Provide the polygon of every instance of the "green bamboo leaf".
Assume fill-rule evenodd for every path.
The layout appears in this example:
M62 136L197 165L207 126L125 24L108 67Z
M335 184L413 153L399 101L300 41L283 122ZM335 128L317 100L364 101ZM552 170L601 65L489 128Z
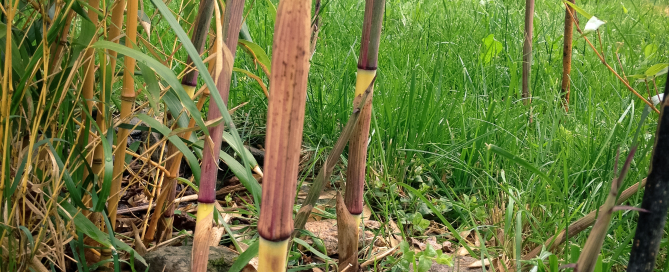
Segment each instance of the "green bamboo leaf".
M158 61L139 51L111 42L102 40L95 43L92 48L106 49L115 51L119 53L133 58L151 68L169 84L178 96L180 101L190 114L200 129L208 136L208 130L205 125L201 115L194 102L182 87L181 83L175 75L172 70L171 70ZM214 90L217 88L209 88Z
M151 0L163 16L165 20L169 23L175 33L181 42L184 48L188 53L196 67L200 71L207 71L207 67L203 63L201 58L188 36L175 18L170 9L161 0ZM213 99L221 114L235 141L228 143L231 145L236 145L239 149L243 148L243 144L225 104L218 92L213 91L209 94ZM198 73L210 90L217 90L216 84L214 82L209 73ZM258 209L261 202L261 190L255 190L250 192L252 193L254 199L254 203ZM246 166L245 170L248 176L252 176L250 169L248 166L249 162L246 155L243 151L240 155ZM255 183L254 187L260 188L259 184L254 179L249 182ZM212 106L210 102L210 107Z
M146 84L147 96L150 106L154 109L155 113L159 111L158 103L160 100L160 87L157 79L155 75L154 71L144 64L140 62L138 65L142 74L144 80Z
M250 34L248 25L247 24L246 20L244 20L242 24L242 26L240 30L239 39L247 40L248 41L253 42L253 40Z
M266 0L267 4L268 4L268 8L269 14L273 22L274 21L276 20L277 11L275 5L270 1L272 0Z
M248 249L241 254L239 256L232 265L229 271L230 272L238 272L242 270L250 260L258 255L259 243L259 241L257 241L250 245Z
M549 177L533 165L519 157L510 153L503 149L497 146L490 144L486 144L488 149L514 162L519 165L524 167L541 177L547 181L553 181Z
M267 69L267 71L271 73L271 61L264 50L258 45L252 42L244 40L239 40L238 42L243 45L242 48L248 53L256 60L265 68Z
M572 7L578 13L585 17L589 20L589 19L594 16L590 14L583 9L577 6L577 5L566 0L563 0L564 3Z
M330 257L314 248L305 241L296 237L292 239L294 240L293 241L303 246L308 250L316 255L320 258L327 261L332 261L332 259Z
M107 233L103 232L85 216L81 213L70 203L63 198L59 198L58 212L65 221L72 221L77 231L82 233L99 243L103 246L107 247L111 246L110 237ZM135 258L146 265L146 261L136 252L129 246L116 238L113 238L115 248L131 253L134 253Z
M240 154L240 151L245 152L249 162L252 168L259 165L255 159L251 153L246 147L242 146L242 147L241 151L238 146L232 145L231 146L237 154ZM224 141L230 143L234 142L234 140L233 136L229 133L224 131L223 136Z
M462 246L468 251L471 256L476 256L470 247L468 246L467 241L464 240L450 223L449 221L445 219L441 213L435 212L434 214L441 220L442 224L444 224L455 237ZM408 185L403 183L399 183L397 184L403 187L409 191L414 195L420 198L423 202L425 204L433 211L438 211L425 196L422 195L419 191Z
M652 66L647 70L644 73L645 76L648 77L658 76L667 73L669 65L669 63L659 63Z
M147 115L142 113L137 115L137 117L152 128L155 129L164 136L181 152L182 152L188 163L192 171L195 180L199 182L200 178L201 170L198 160L189 148L184 143L179 137L175 135L169 136L173 131L153 118Z
M188 185L190 187L197 193L199 192L199 187L196 185L192 183L188 180L184 178L180 177L177 177L177 179L178 181Z
M70 194L70 198L74 203L78 207L82 209L88 209L81 200L82 198L80 192L80 188L77 187L72 178L70 174L68 169L65 168L62 160L54 148L50 143L46 143L58 167L60 175L63 175L64 182L69 194Z

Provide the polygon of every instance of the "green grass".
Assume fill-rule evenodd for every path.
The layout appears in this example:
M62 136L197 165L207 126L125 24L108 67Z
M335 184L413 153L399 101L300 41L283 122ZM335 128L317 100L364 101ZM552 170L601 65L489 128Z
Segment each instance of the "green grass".
M409 184L425 193L455 227L461 230L476 228L487 238L500 227L512 238L516 232L516 216L522 221L522 249L526 252L575 220L601 205L610 187L616 150L624 156L630 148L644 105L605 68L582 38L575 39L570 110L566 115L559 102L564 6L558 1L537 0L531 86L533 98L531 111L519 101L524 1L474 1L470 0L416 1L388 0L383 28L369 150L369 167L366 200L382 222L389 218L410 224L414 213L421 212L425 218L440 221L416 197L406 192L397 195L398 183ZM351 109L364 1L329 1L323 13L323 23L310 74L304 144L313 150L325 149L334 143ZM576 3L607 23L601 29L601 40L607 62L622 75L621 67L615 59L616 42L625 42L619 53L626 75L641 73L650 66L667 60L667 5L659 1L601 1L589 0ZM629 256L631 235L636 225L636 212L620 212L615 215L602 253L604 262L621 271ZM652 112L640 131L639 149L625 183L625 188L647 176L658 115ZM271 51L273 21L267 14L267 1L256 1L247 20L255 42ZM250 100L251 123L261 124L267 104L257 84L232 84L231 105ZM488 151L487 143L496 145L534 165L551 179L543 179L526 168ZM488 64L482 59L483 41L491 33L504 47ZM652 43L658 47L657 53L647 58L643 50ZM504 211L507 220L492 220L493 209ZM247 58L237 62L243 67L259 73ZM569 251L562 246L556 254L562 259L569 260ZM568 242L583 245L586 231ZM633 87L647 97L646 85L634 83ZM642 193L629 200L627 205L639 205ZM664 267L667 253L665 249L658 260ZM490 255L502 248L487 248ZM509 199L514 199L511 209L507 210ZM664 86L664 79L658 79L657 86ZM303 175L313 175L311 168Z

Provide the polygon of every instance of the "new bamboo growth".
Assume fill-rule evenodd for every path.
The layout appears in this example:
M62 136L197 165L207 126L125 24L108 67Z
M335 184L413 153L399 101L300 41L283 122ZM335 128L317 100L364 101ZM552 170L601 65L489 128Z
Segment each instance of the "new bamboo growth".
M522 78L522 97L525 105L529 105L531 102L530 82L532 58L532 50L533 28L533 21L534 9L535 5L534 0L526 0L525 22L524 39L523 53Z
M217 178L218 164L224 126L222 123L209 129L211 141L206 141L203 149L202 172L198 197L198 205L196 226L193 243L192 266L192 271L196 272L201 271L206 271L207 267L209 247L209 242L212 226L214 204L216 200L215 186ZM217 86L220 95L224 102L227 102L238 37L241 26L244 4L245 0L228 0L225 12L222 35L226 46L222 46L218 53L223 55L217 59L222 61L222 71L219 76ZM221 113L217 107L210 107L207 118L211 121L221 117Z
M347 230L355 235L351 242L346 239L339 239L339 252L351 258L340 258L340 267L353 266L353 271L357 271L359 265L357 261L358 238L359 226L363 209L363 197L366 171L367 149L371 116L373 95L373 81L375 77L378 64L378 56L385 4L385 0L366 0L365 11L361 39L361 45L354 101L354 107L361 107L360 120L357 124L351 137L349 145L349 161L346 175L347 179L344 201L346 208L341 211L349 211L349 215L338 216L338 221L340 225L349 217L354 219L354 224L345 224L351 227ZM365 104L361 105L362 95L369 86L370 92Z
M303 128L310 53L310 22L311 0L283 0L278 5L273 44L272 71L270 79L271 94L269 100L266 141L266 153L264 166L266 171L263 184L261 210L258 225L258 232L261 237L260 241L258 270L264 272L285 271L287 250L290 236L293 230L293 221L292 214L295 195Z

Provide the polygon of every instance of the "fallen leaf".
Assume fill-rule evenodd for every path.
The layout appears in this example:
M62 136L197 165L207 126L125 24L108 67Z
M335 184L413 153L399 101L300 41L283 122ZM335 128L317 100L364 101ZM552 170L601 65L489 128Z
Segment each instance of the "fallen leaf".
M446 241L442 243L442 248L443 252L447 253L451 253L454 252L452 245L453 244L449 241Z
M432 236L431 236L427 238L426 241L427 244L431 245L434 250L441 250L443 247L443 245L439 244L437 241L436 237Z
M412 237L413 238L410 238L412 245L418 247L421 251L425 250L427 246L423 243L416 239Z
M469 265L468 268L479 268L483 266L489 266L490 264L490 263L489 259L484 259L483 262L479 260Z
M469 253L465 247L460 247L457 252L456 255L461 256L465 256L469 254Z
M364 205L363 208L363 216L364 221L369 220L371 217L372 212L370 208L366 205Z

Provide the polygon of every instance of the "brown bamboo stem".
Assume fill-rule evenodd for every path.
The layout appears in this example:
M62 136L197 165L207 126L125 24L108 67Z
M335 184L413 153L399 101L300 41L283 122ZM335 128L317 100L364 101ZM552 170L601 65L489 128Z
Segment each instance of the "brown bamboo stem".
M171 240L173 215L175 207L173 203L176 196L177 183L176 179L181 165L182 154L171 142L168 146L168 157L173 157L166 162L170 172L166 177L166 186L164 189L167 196L165 203L167 206L157 228L159 242L169 239ZM200 55L204 49L206 38L209 31L210 23L214 8L215 0L203 0L200 4L195 22L191 40ZM188 72L182 79L182 85L189 95L193 97L197 83L198 70L194 69ZM187 139L191 136L191 131L180 134L180 137ZM193 67L193 61L189 55L186 67ZM204 103L204 97L198 101L198 109L200 109ZM189 124L189 128L194 127L195 123L192 119ZM153 239L153 232L150 232L151 235L145 238ZM210 66L210 69L214 66Z
M565 110L567 113L569 109L570 87L570 77L572 57L573 33L573 22L570 14L575 10L570 6L566 4L565 19L564 34L563 57L563 71L561 88L563 104ZM567 0L573 3L574 3L574 0Z
M530 81L531 77L532 51L533 27L533 21L535 2L534 0L526 0L525 22L524 39L523 53L522 80L522 97L525 105L529 105L531 101Z
M303 128L310 53L310 24L311 0L282 0L278 5L273 44L272 68L273 72L270 77L270 88L273 92L269 98L268 120L267 124L265 165L266 172L263 183L262 200L258 230L260 238L258 271L285 271L288 241L293 230L293 206L295 196Z
M349 143L349 161L347 171L347 179L345 197L345 204L351 214L360 215L363 209L363 198L366 167L367 151L367 146L371 117L373 94L373 83L369 97L362 108L360 119L356 126ZM354 108L360 107L363 94L373 80L375 76L378 63L378 55L385 3L385 0L367 0L365 10L361 42L360 57L358 63L358 71L354 103Z
M192 266L191 271L200 272L206 271L208 258L209 244L209 237L211 233L213 209L216 193L215 187L217 178L219 153L221 149L222 137L224 125L222 121L219 125L209 128L209 134L212 141L206 141L203 149L202 172L200 184L200 190L198 194L198 210L196 226L193 243ZM238 38L241 27L244 6L245 0L228 0L226 5L221 38L224 39L225 45L219 51L218 59L222 61L222 70L219 75L217 85L218 91L223 101L227 104L232 73ZM222 116L217 107L210 107L207 116L208 120L215 120Z

